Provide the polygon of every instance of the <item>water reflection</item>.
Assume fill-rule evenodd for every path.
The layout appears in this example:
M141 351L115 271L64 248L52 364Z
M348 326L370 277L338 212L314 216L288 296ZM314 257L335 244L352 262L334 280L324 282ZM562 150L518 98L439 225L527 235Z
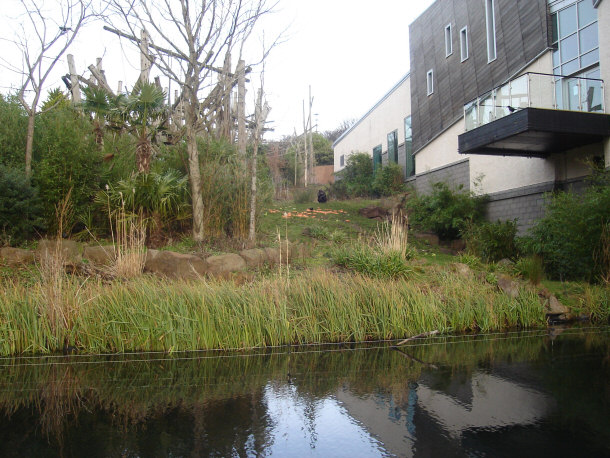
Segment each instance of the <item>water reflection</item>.
M471 338L435 338L393 351L387 345L295 349L257 354L205 354L105 356L96 358L77 356L0 360L0 456L456 456L546 455L550 453L600 456L610 454L610 421L607 415L610 405L610 330L569 330L552 339L545 333L510 334Z

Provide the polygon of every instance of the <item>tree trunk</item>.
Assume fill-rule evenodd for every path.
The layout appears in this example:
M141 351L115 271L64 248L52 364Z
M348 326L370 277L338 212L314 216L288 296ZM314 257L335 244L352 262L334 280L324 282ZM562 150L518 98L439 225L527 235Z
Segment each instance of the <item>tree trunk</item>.
M28 122L26 142L25 161L25 174L28 179L31 177L31 168L32 160L33 144L35 121L35 112L33 108L28 114Z
M256 205L257 183L257 166L258 144L259 143L258 138L255 138L253 149L253 154L251 171L252 175L251 180L251 190L250 213L249 239L253 244L255 241Z
M195 242L202 242L204 239L204 228L203 221L204 209L202 195L202 188L200 167L196 133L194 127L189 123L186 131L189 171L189 175L191 187L192 205L193 231L193 238Z

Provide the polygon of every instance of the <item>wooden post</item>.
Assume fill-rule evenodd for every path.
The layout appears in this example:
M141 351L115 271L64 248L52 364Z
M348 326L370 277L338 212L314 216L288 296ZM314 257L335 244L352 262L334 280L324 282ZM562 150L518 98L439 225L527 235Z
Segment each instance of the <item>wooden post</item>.
M311 84L309 87L309 106L308 123L309 131L308 129L309 135L309 163L310 167L309 176L312 183L313 183L314 174L313 173L313 168L315 164L315 160L313 148L313 131L311 115L313 100L311 94Z
M72 100L74 104L81 104L81 99L80 88L78 78L75 67L74 58L72 54L68 54L67 57L68 64L70 76L71 92L72 96Z
M303 132L304 148L304 186L307 187L308 185L308 156L307 133L307 125L305 115L305 105L303 99L303 126L304 134Z
M263 129L270 109L266 102L263 107L263 93L262 89L259 89L255 110L255 121L252 165L251 178L251 191L250 214L249 239L252 244L255 240L256 206L257 180L257 160L259 144L262 138Z
M117 89L117 94L120 94L122 91L123 82L119 80L118 82Z
M140 52L141 69L140 78L140 82L148 82L152 60L149 54L149 38L148 34L145 29L141 29Z
M242 158L246 158L247 135L246 130L245 105L246 88L245 85L245 61L240 59L238 62L236 70L238 81L237 106L238 137L237 140L239 153Z

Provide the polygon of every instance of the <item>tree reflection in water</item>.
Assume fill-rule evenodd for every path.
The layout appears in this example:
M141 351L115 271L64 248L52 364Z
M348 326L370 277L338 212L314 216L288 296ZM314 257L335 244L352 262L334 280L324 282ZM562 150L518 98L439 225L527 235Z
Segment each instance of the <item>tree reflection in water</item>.
M606 414L610 405L610 341L608 330L601 332L568 331L554 340L542 334L510 334L478 337L436 338L402 347L399 353L384 345L296 348L253 354L204 353L107 356L94 358L82 356L4 359L0 364L0 456L257 456L287 450L295 455L310 454L326 455L336 446L360 448L340 452L355 455L450 453L459 455L482 450L497 454L496 445L505 442L508 451L511 437L536 429L534 437L557 441L550 431L578 430L589 435L589 446L592 452L606 451L610 438L610 424ZM541 405L527 420L523 409L511 411L495 389L526 399L528 403ZM503 412L494 412L493 422L485 417L488 406L502 406ZM296 421L293 430L280 423ZM457 422L451 415L466 411ZM348 428L353 436L339 437ZM478 423L488 421L487 429ZM367 440L370 448L361 446Z

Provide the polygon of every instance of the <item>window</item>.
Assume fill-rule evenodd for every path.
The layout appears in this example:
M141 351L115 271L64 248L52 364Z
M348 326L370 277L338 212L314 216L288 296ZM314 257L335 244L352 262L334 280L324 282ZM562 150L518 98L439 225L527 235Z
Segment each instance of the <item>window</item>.
M405 145L406 167L406 177L410 177L415 175L415 159L413 154L412 141L412 137L411 116L405 118Z
M398 152L397 133L397 129L387 135L388 153L388 161L395 162L393 163L398 163Z
M433 71L432 69L427 72L427 95L430 96L433 92L434 87L433 80Z
M446 57L449 57L452 53L453 52L452 47L452 29L451 24L448 24L445 28L445 39Z
M340 165L342 168L345 164L345 159L344 155L341 155L340 158Z
M555 9L551 6L551 18L552 34L551 39L554 49L552 57L554 74L564 76L575 76L599 79L599 53L599 43L597 11L589 0L574 1L567 6L561 2ZM560 109L592 111L601 111L601 105L598 101L601 97L601 82L571 78L562 78L557 75L555 87L556 106Z
M461 60L462 62L468 59L468 42L467 27L465 27L460 30L460 44Z
M496 59L496 38L495 21L494 4L494 0L485 0L486 20L487 42L487 46L488 62L491 62Z
M373 172L374 174L381 168L382 164L382 145L377 145L373 150Z

